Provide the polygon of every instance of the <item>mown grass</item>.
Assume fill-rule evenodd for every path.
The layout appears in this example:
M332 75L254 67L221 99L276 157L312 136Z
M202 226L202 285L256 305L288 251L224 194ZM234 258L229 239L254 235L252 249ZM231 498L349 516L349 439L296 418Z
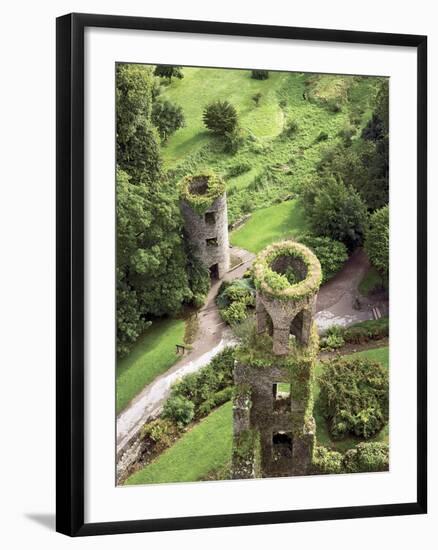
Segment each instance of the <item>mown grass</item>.
M129 477L126 483L130 485L139 484L149 484L196 481L206 476L212 471L218 469L230 460L232 445L232 402L227 402L209 415L191 429L180 439L149 465Z
M185 324L184 320L178 319L164 319L166 320L155 321L152 325L137 342L129 354L118 362L116 384L117 406L117 413L124 409L129 402L148 384L156 377L172 366L178 359L175 346L178 343L182 343L184 338Z
M230 235L230 240L233 245L241 247L255 253L258 252L271 243L286 238L296 238L301 234L305 233L308 228L304 213L298 200L294 199L269 207L257 210L245 224Z
M315 370L316 380L314 386L314 416L316 424L316 435L317 443L337 451L344 452L364 440L353 437L348 437L342 440L333 440L330 436L326 421L319 406L318 398L320 393L320 388L317 380L319 375L321 375L324 367L323 363L318 363ZM377 361L387 368L389 368L389 347L385 347L372 349L358 352L344 357L365 357L373 361ZM377 435L366 441L380 441L387 442L389 437L389 425L386 425Z

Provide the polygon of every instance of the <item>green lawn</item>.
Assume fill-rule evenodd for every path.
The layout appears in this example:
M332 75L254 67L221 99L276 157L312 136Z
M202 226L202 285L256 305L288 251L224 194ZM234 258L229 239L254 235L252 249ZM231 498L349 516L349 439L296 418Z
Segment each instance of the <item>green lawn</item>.
M257 253L272 242L289 237L295 238L307 231L307 223L299 202L295 199L272 206L258 210L252 214L251 218L246 223L231 234L230 239L232 244L246 249L252 252Z
M155 321L152 325L137 342L130 354L118 361L116 385L117 401L117 412L121 411L140 391L156 377L172 366L177 360L175 344L184 342L185 321L178 319L167 319L160 321Z
M364 439L349 437L339 441L332 440L328 431L326 421L323 417L318 405L318 398L320 391L319 385L315 382L314 389L314 416L317 428L316 433L316 438L318 443L327 447L343 452L353 447ZM381 362L387 369L389 366L389 347L383 347L355 353L344 357L365 357L371 360ZM374 437L367 441L388 441L389 433L389 425L387 425ZM316 368L316 378L322 373L323 364L319 363Z
M287 73L271 73L269 80L262 81L251 79L249 71L200 68L184 68L184 78L180 80L174 79L164 92L163 97L180 105L183 109L186 122L186 126L178 131L169 140L163 150L163 155L167 165L180 160L187 154L191 154L211 139L211 135L203 125L202 116L204 106L213 101L226 99L236 106L241 124L244 128L248 128L257 137L274 137L281 131L283 124L283 114L276 100L276 90L287 77ZM259 108L255 108L252 96L257 92L263 93Z
M232 445L232 402L227 402L197 424L172 446L146 467L132 475L125 483L130 484L142 484L198 481L210 472L217 469L230 460Z

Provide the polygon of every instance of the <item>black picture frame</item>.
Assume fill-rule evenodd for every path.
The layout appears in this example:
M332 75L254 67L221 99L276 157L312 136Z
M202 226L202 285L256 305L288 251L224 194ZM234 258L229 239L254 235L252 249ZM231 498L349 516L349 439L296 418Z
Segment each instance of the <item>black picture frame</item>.
M275 26L73 13L57 18L57 99L56 103L57 129L56 173L57 181L57 407L56 530L70 536L78 536L265 524L415 514L422 514L427 512L427 423L426 408L427 386L427 270L426 244L427 218L426 200L427 130L427 37L423 36ZM417 216L418 232L417 265L418 285L417 346L417 500L407 503L319 509L169 518L99 523L84 523L84 241L84 31L86 27L96 27L255 37L397 46L415 48L417 53Z

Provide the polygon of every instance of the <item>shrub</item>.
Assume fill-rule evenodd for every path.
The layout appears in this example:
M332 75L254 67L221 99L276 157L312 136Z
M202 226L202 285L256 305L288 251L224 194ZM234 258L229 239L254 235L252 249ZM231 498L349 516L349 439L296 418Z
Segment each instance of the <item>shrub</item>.
M246 162L241 162L234 164L227 169L226 176L230 178L238 176L251 170L252 167L250 163Z
M238 116L235 107L227 101L222 101L218 100L207 105L204 110L203 115L203 121L206 127L214 133L220 135L225 136L228 134L232 134L237 127L238 123Z
M326 282L338 272L348 258L347 248L343 243L332 239L328 237L317 237L315 236L307 235L300 238L300 241L312 250L320 261L322 272L322 283Z
M201 404L199 408L199 415L204 416L208 415L213 409L229 401L232 397L233 391L233 387L229 386L215 393Z
M321 131L316 138L315 142L320 142L328 140L329 138L328 134L325 132Z
M168 401L180 397L186 400L190 400L194 407L194 414L196 418L202 417L201 406L207 401L214 399L218 399L218 405L221 396L212 397L217 393L232 385L233 381L234 357L234 350L231 348L226 348L222 352L215 356L209 364L197 372L189 374L173 386Z
M355 324L343 330L343 337L346 343L359 344L364 343L370 340L378 340L389 336L389 320L387 317L383 317L377 320L370 320Z
M251 78L259 80L265 80L269 78L269 72L266 70L252 70L251 73Z
M162 419L159 418L147 423L143 426L141 434L143 439L149 440L151 448L152 446L156 452L160 452L172 445L173 441L178 437L179 431L175 425L168 420Z
M221 317L227 324L234 325L240 323L247 318L247 312L246 303L237 301L230 304L227 308L220 310Z
M323 446L316 446L314 450L313 459L313 466L315 473L330 474L337 474L342 472L343 466L343 455L339 452L330 450Z
M253 95L251 99L254 101L256 107L258 107L261 99L262 98L262 94L259 92L257 92L257 93Z
M238 279L232 282L223 282L218 292L216 302L219 308L227 308L232 302L239 301L245 303L245 305L255 305L255 290L253 282L251 278L247 277L242 279Z
M185 120L182 108L181 107L166 100L159 100L154 102L152 110L152 122L157 127L160 137L164 141L177 130L185 125Z
M287 121L283 129L282 134L284 137L288 137L288 138L292 137L297 133L299 128L298 123L294 120L291 120Z
M167 78L170 82L173 77L180 79L184 77L181 66L163 65L157 65L154 72L155 76L161 77L163 78Z
M238 150L242 147L245 142L245 137L244 133L242 129L237 127L231 131L225 133L225 138L224 151L232 155L236 154Z
M319 380L321 389L320 395L321 407L324 417L329 421L329 430L334 438L341 438L350 433L366 439L376 434L388 420L388 393L389 385L387 369L379 363L362 358L352 358L346 359L336 358L327 363Z
M389 267L389 210L388 206L385 206L373 213L370 218L369 228L366 233L364 246L370 260L373 265L386 281L388 277Z
M195 412L195 407L193 402L186 398L180 395L171 395L166 402L163 408L162 417L170 420L178 426L184 426L190 423L194 416Z
M387 443L379 442L364 442L359 444L354 448L347 451L344 456L343 462L343 466L346 472L350 473L363 472L369 472L386 471L389 467L389 446Z

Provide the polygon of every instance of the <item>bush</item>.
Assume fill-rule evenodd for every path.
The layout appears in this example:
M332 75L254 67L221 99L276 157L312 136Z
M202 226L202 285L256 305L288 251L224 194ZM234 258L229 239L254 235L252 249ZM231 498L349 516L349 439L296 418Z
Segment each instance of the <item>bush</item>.
M237 153L238 150L242 147L245 142L245 137L244 133L242 129L237 126L234 130L225 133L225 140L224 151L229 154L233 155Z
M173 444L174 440L179 436L179 430L173 423L168 420L162 419L157 419L147 423L143 426L141 434L142 438L148 440L150 444L149 447L153 447L154 451L159 453Z
M229 401L232 397L233 391L233 387L229 386L215 393L209 398L202 403L199 408L199 414L201 417L207 415L215 408Z
M255 287L252 279L248 277L235 280L232 282L223 282L219 289L216 301L219 308L225 308L235 301L239 301L243 302L247 305L255 305Z
M265 80L269 78L269 72L266 70L252 70L251 73L251 78L259 80Z
M389 320L387 317L383 317L377 320L372 320L361 322L344 329L342 335L346 343L361 344L373 340L378 340L389 336Z
M291 120L287 121L283 129L282 134L284 137L288 137L288 138L292 137L297 133L299 128L298 123L294 120Z
M258 107L260 103L261 97L262 99L262 94L259 92L257 92L257 93L253 95L251 99L254 101L256 107Z
M362 358L351 358L347 359L337 358L327 363L319 380L321 389L320 395L321 407L324 417L329 421L329 431L334 438L341 438L350 433L366 439L376 434L385 424L388 420L388 392L389 388L388 371L379 363Z
M238 176L251 170L252 167L250 163L246 162L240 162L231 166L227 169L226 176L230 178Z
M348 258L347 249L343 242L336 241L328 237L318 237L307 235L300 238L300 241L312 250L318 258L321 265L323 278L322 279L322 283L326 282L336 274L341 268Z
M157 65L154 72L155 76L163 78L167 78L170 82L173 77L180 79L184 77L181 66L163 65Z
M313 461L313 466L316 471L315 473L328 474L335 474L342 473L343 467L343 455L339 452L330 450L323 446L318 446L314 448Z
M214 133L219 135L226 136L227 134L231 134L236 130L238 123L238 116L235 107L227 101L222 101L218 100L218 101L213 102L206 106L203 113L203 121L205 126Z
M245 302L240 302L236 301L236 302L231 303L231 305L224 309L220 310L221 317L227 324L232 325L238 324L245 320L247 316L247 310Z
M157 127L160 137L164 141L177 130L185 125L185 120L182 108L181 107L166 100L159 100L154 102L152 110L152 122Z
M381 274L385 281L388 279L389 265L389 210L388 205L375 211L370 218L369 228L366 233L364 247L371 262L378 272Z
M213 399L220 399L220 396L212 397L217 393L233 384L234 354L233 348L226 348L222 352L215 356L209 364L197 372L189 374L172 387L170 395L168 400L174 399L178 396L191 401L194 407L195 418L199 418L203 416L201 408L204 403Z
M345 471L349 473L364 472L370 472L385 471L389 469L389 446L387 443L377 442L365 442L359 444L354 448L347 451L344 456L343 465Z
M321 131L316 138L315 142L320 142L328 140L329 138L328 134L325 132Z
M186 398L180 395L171 395L167 400L163 408L162 417L172 421L178 426L184 426L190 423L195 414L195 407L193 402Z

